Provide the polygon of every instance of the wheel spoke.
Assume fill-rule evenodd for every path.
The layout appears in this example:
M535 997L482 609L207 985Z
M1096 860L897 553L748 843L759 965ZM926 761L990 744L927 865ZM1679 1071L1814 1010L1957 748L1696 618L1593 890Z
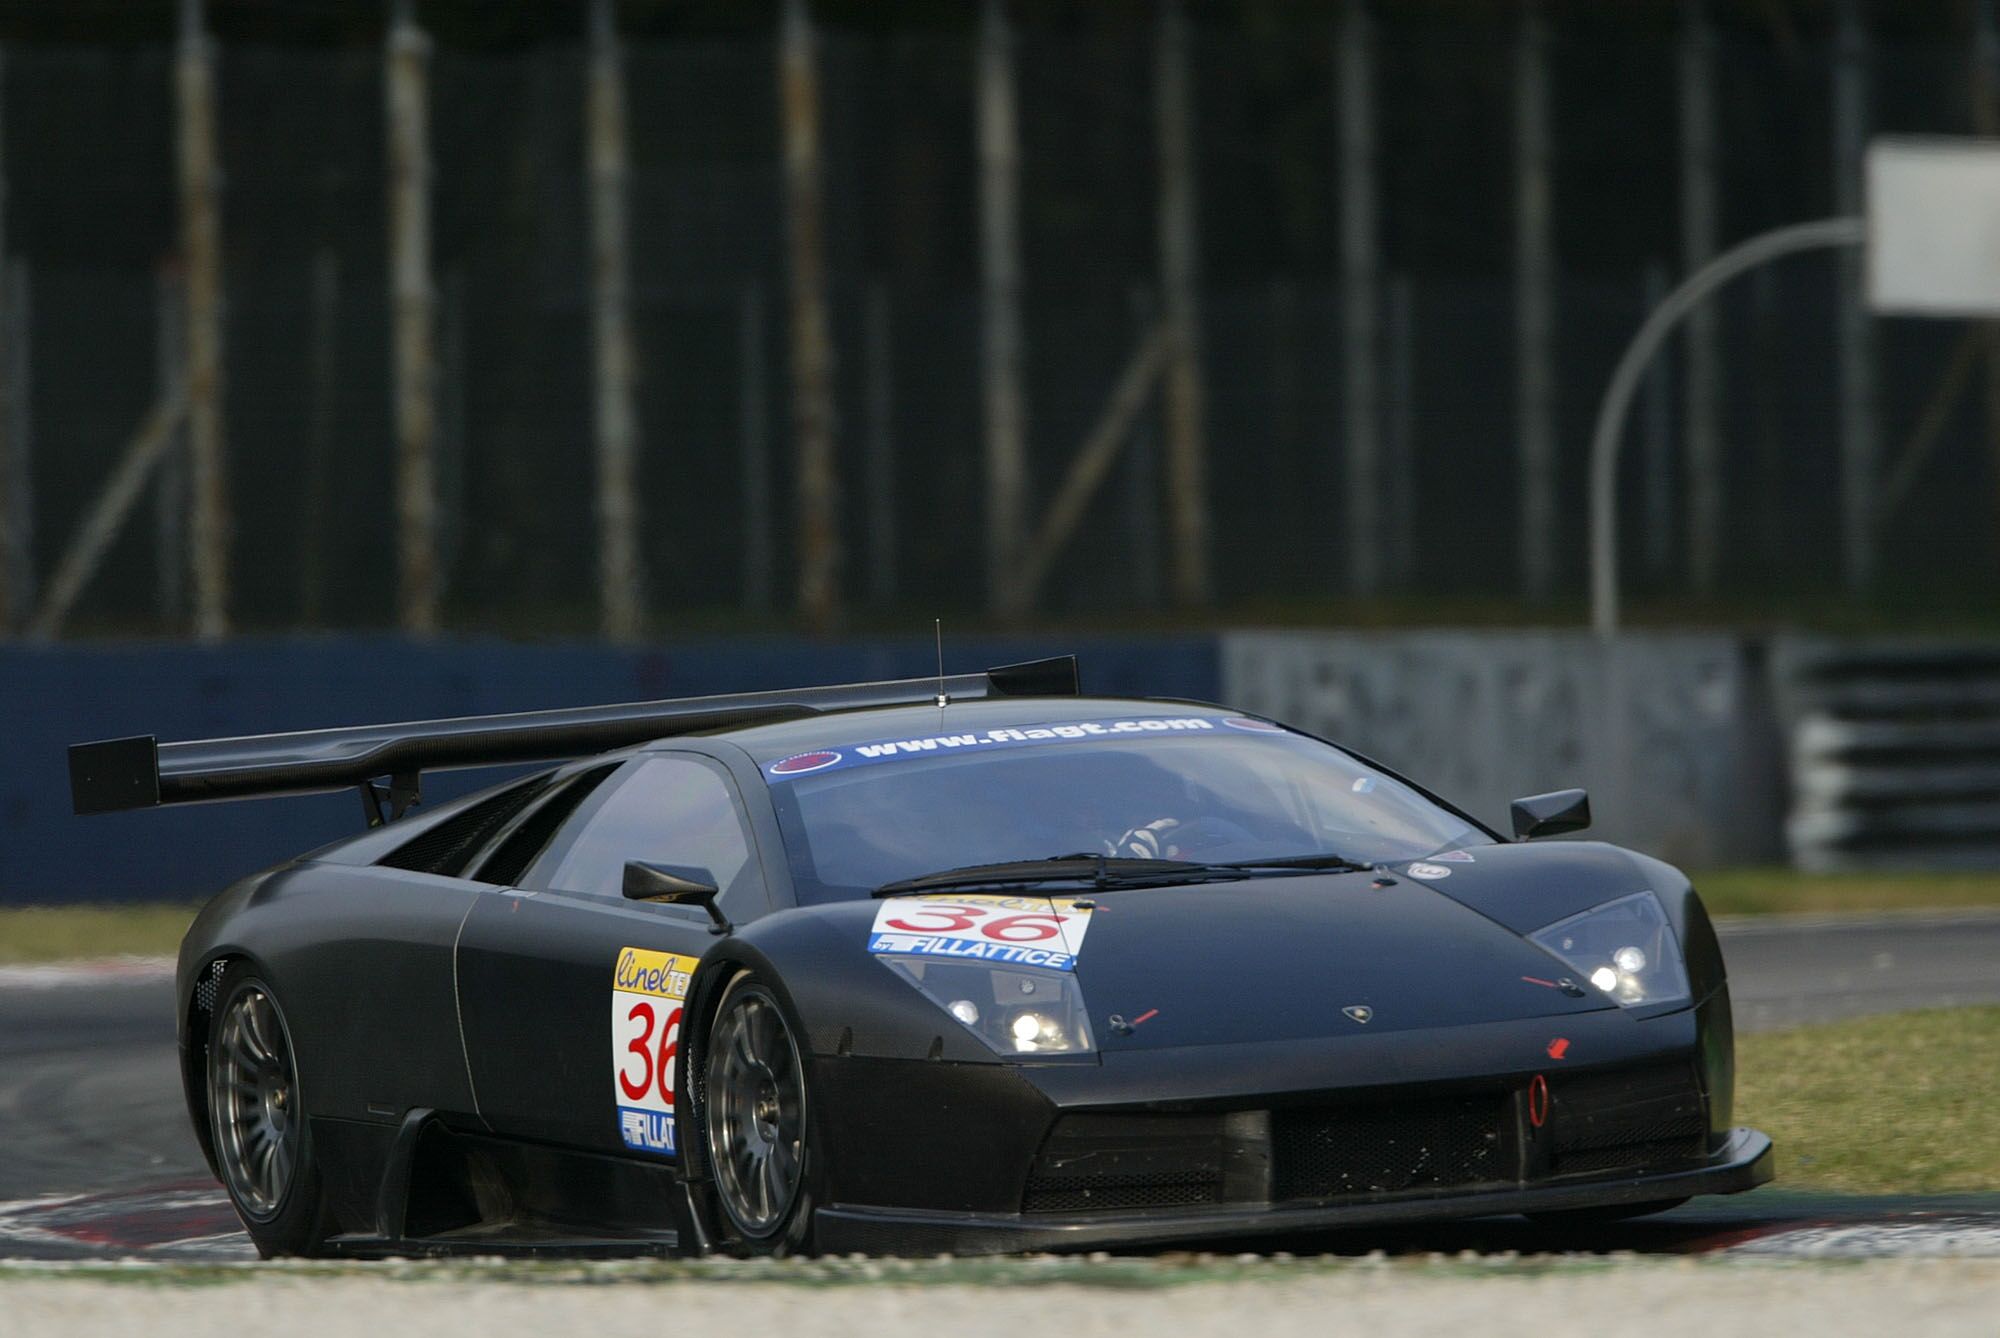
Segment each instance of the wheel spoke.
M774 1145L770 1159L777 1173L781 1187L788 1188L796 1176L798 1165L796 1151L791 1143L781 1140Z
M255 1058L261 1063L272 1063L277 1057L264 1026L264 1003L262 995L253 995L246 1000L241 1014L245 1033Z
M784 1202L786 1185L774 1149L772 1154L766 1157L763 1165L764 1191L767 1218L775 1215L778 1206Z
M289 1155L274 1155L271 1166L270 1198L273 1205L283 1200L291 1175L291 1159Z
M751 1026L757 1055L768 1066L774 1051L779 1048L776 1042L777 1019L773 1010L759 1001L750 1012Z

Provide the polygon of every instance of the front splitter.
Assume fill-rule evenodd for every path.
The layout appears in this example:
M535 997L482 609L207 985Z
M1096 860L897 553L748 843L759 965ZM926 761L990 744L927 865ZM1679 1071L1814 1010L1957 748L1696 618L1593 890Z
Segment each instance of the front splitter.
M1150 1213L1098 1213L1085 1216L927 1212L844 1205L820 1208L815 1221L818 1248L824 1252L885 1255L980 1254L1125 1248L1187 1241L1308 1232L1622 1205L1744 1191L1769 1181L1773 1173L1772 1141L1756 1129L1738 1128L1709 1160L1693 1167L1577 1182L1327 1204Z

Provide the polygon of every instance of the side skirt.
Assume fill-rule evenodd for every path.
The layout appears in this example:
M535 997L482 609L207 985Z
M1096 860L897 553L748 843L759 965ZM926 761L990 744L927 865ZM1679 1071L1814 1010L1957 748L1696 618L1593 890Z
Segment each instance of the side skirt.
M338 1257L368 1258L470 1255L593 1257L660 1256L680 1254L682 1240L699 1240L699 1232L690 1232L687 1192L673 1167L453 1129L432 1110L407 1111L382 1156L371 1213L353 1212L348 1224L357 1228L326 1241L325 1252Z

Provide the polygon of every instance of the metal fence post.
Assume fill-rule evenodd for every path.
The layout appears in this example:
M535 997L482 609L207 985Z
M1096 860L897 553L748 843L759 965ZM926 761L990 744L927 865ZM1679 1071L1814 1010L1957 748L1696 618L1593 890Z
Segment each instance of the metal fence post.
M1702 305L1689 313L1686 340L1685 416L1689 570L1696 593L1707 594L1715 590L1720 565L1723 451L1720 420L1721 370L1715 309ZM1716 160L1714 38L1706 13L1707 0L1684 0L1679 55L1682 271L1695 273L1713 257L1717 243L1717 185L1719 174Z
M1408 591L1414 579L1414 543L1417 488L1417 448L1415 303L1412 280L1407 273L1392 274L1388 283L1388 369L1389 405L1386 434L1385 504L1394 522L1389 528L1386 547L1388 581L1397 590Z
M1213 585L1208 540L1207 464L1205 454L1205 394L1201 369L1197 294L1199 249L1187 21L1181 0L1165 0L1160 13L1156 54L1155 86L1160 166L1158 225L1162 296L1168 341L1165 380L1168 486L1173 552L1173 591L1178 602L1187 605L1205 604L1213 598Z
M431 273L428 102L429 39L415 23L412 0L395 0L385 46L385 88L395 411L400 624L407 633L429 635L438 629L435 442L437 423L436 395L435 294Z
M792 409L795 435L799 553L798 604L808 624L818 631L830 630L839 617L841 605L840 571L842 558L834 388L834 359L827 295L816 39L808 0L784 0L780 25L779 84L788 251L790 264Z
M743 551L742 574L744 600L751 610L768 613L773 604L774 566L768 419L769 378L763 291L754 282L744 289L739 306L739 448L742 465L743 515Z
M643 570L638 551L637 459L640 438L633 392L636 364L630 308L627 192L628 170L626 100L614 0L591 0L590 16L587 116L597 471L597 510L602 633L611 640L630 641L640 636L644 611Z
M6 628L17 633L25 628L34 611L39 582L34 557L35 510L33 429L32 294L30 271L24 259L3 260L5 301L0 303L0 378L7 385L7 400L0 428L5 434L5 466L11 484L0 501L0 525L4 525L7 550L7 601L11 619Z
M1367 0L1347 0L1338 41L1336 86L1339 105L1339 144L1343 398L1348 594L1362 599L1378 594L1381 581L1381 422L1379 384L1380 254L1376 215L1377 153L1373 87L1373 28Z
M229 493L225 458L222 264L220 230L220 179L217 158L213 44L205 32L202 0L181 0L176 75L178 102L178 160L183 258L186 272L187 439L190 468L190 562L194 591L194 631L203 640L219 639L229 632L228 552L230 541Z
M1972 7L1973 27L1971 92L1973 104L1972 121L1976 133L1990 137L2000 132L2000 16L1996 16L1995 0L1974 0ZM1985 428L1988 450L2000 458L2000 323L1988 322L1978 336L1983 344L1985 373Z
M1864 302L1863 257L1857 252L1841 257L1838 274L1837 336L1840 367L1839 383L1843 568L1848 589L1858 594L1872 584L1875 573L1875 498L1878 484L1875 357L1872 318ZM1833 77L1834 176L1836 212L1850 216L1862 212L1862 163L1870 119L1870 49L1859 0L1840 0L1837 11Z
M299 516L299 568L301 621L309 628L318 626L323 613L326 521L329 504L328 485L333 466L337 415L340 269L338 252L324 245L315 254L311 271L309 384L308 388L309 426L306 444L307 457Z
M976 72L981 280L981 367L984 404L987 505L986 565L989 605L997 616L1016 619L1027 612L1020 574L1026 500L1025 398L1022 372L1021 263L1018 212L1019 153L1013 43L1004 0L985 0L979 33Z
M896 598L897 496L895 468L893 311L886 286L879 279L869 284L863 314L865 488L867 505L869 599L877 605L887 605Z
M1516 183L1516 321L1517 423L1520 470L1520 574L1522 593L1531 603L1546 600L1553 590L1556 556L1556 444L1551 339L1554 271L1546 24L1538 0L1526 0L1517 41L1515 77Z
M4 140L4 119L0 119L0 635L11 631L25 612L15 593L19 570L24 557L14 523L18 497L27 486L25 471L19 470L10 419L14 398L20 391L11 374L12 332L9 276L4 227L6 191ZM4 101L5 52L0 49L0 101Z
M185 617L187 475L184 426L177 424L172 430L157 468L154 495L156 557L155 570L157 610L164 627L181 628ZM170 269L159 274L156 286L156 394L161 401L169 400L185 383L187 361L185 347L186 322L181 277Z
M1670 356L1664 351L1643 379L1641 407L1644 450L1644 513L1646 520L1643 548L1648 575L1656 581L1667 577L1673 558L1673 455ZM1662 303L1670 288L1667 266L1657 259L1647 263L1642 282L1642 309L1649 312Z
M1129 538L1130 591L1138 608L1157 609L1162 603L1160 540L1160 497L1158 455L1157 407L1149 406L1134 419L1124 461L1125 524ZM1133 285L1128 296L1133 332L1143 342L1157 326L1158 316L1153 295L1144 285Z

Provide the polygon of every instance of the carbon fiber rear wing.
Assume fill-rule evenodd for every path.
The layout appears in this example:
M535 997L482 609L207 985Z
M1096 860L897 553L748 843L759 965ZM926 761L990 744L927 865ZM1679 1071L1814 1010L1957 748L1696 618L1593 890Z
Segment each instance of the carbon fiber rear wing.
M805 717L825 712L992 697L1073 696L1079 692L1076 659L1066 656L993 668L983 673L741 694L169 743L142 736L72 745L68 754L74 812L81 815L159 806L360 788L373 823L380 823L385 796L396 817L416 802L422 771L564 760L676 735Z

